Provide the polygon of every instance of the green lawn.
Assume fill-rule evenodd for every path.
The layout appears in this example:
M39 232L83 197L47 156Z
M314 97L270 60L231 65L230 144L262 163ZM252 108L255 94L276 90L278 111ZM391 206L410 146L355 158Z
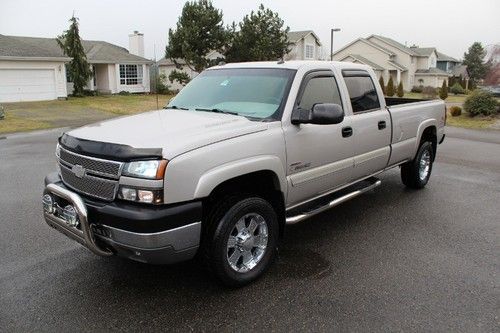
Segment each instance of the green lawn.
M81 97L82 98L71 97L66 100L60 100L33 102L5 103L3 105L5 109L5 119L0 120L0 134L52 128L81 126L90 123L123 115L138 113L157 109L156 95L129 95L125 96L117 95L107 95L105 96ZM158 107L162 108L172 96L166 95L158 95Z

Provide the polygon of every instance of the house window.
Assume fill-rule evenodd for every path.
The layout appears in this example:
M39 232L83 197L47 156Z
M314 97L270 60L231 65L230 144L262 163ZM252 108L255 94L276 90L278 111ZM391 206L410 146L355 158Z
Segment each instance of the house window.
M308 59L313 59L314 57L314 46L310 44L306 44L305 49L305 58Z
M120 76L120 84L123 85L135 85L142 84L143 78L143 70L142 65L124 65L120 64L119 66Z

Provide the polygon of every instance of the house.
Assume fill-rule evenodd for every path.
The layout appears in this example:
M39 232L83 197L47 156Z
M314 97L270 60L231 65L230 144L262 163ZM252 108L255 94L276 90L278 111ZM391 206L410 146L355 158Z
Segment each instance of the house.
M170 90L178 91L182 89L183 85L176 81L172 82L168 79L170 74L175 70L184 72L188 74L191 79L197 76L198 72L186 65L186 62L182 59L176 59L177 65L170 59L166 58L161 58L156 64L158 71L159 75L164 75L166 79L164 83L169 86ZM211 61L223 60L224 56L216 51L211 51L206 57Z
M438 52L437 53L438 56L437 61L437 68L448 73L453 73L454 68L462 63L458 60L452 57L442 53Z
M288 40L290 44L290 50L285 56L285 60L323 60L322 45L320 41L318 36L311 30L307 30L305 31L292 31L288 32Z
M10 36L0 35L0 102L10 102L48 100L60 98L65 98L72 93L72 84L67 76L66 66L71 59L64 55L55 38L45 38ZM88 61L92 66L93 76L89 81L87 89L112 94L124 91L135 93L150 92L149 66L152 62L144 58L144 48L143 35L135 32L129 36L130 46L130 52L125 48L103 41L91 41L83 40L82 42Z
M402 82L405 90L409 90L416 85L420 85L438 87L442 85L443 80L447 80L451 74L438 68L437 69L438 53L435 47L421 48L416 46L408 47L390 38L378 35L371 35L365 38L359 38L344 46L333 54L333 59L339 61L345 61L365 64L372 67L380 79L381 75L387 83L390 76L396 85Z

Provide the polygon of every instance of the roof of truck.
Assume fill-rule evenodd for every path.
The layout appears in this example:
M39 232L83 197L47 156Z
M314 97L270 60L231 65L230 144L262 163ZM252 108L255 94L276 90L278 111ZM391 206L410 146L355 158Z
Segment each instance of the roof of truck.
M303 67L320 68L326 65L332 65L337 68L342 69L369 69L370 67L362 64L346 62L334 61L287 61L283 62L273 61L267 61L265 62L254 62L232 63L211 67L210 69L237 68L276 68L293 69L297 70Z

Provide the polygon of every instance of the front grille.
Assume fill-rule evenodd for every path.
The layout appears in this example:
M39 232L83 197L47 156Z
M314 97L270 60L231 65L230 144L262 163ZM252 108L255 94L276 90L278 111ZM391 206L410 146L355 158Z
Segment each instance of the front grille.
M67 150L61 147L60 152L60 159L62 163L71 168L74 165L80 165L85 168L87 173L97 175L103 176L109 178L113 178L118 179L120 174L121 168L123 163L119 162L100 159L86 156L74 153Z
M115 197L118 185L118 181L114 180L97 177L91 175L85 174L82 178L76 177L72 170L65 166L64 164L60 163L61 176L64 183L71 188L77 191L90 196L109 201L112 201Z
M59 154L59 163L63 182L69 187L78 192L100 199L111 201L115 198L118 186L118 182L123 164L122 162L106 160L96 158L82 155L69 151L61 147ZM81 166L84 170L83 174L77 177L73 171L75 165Z

